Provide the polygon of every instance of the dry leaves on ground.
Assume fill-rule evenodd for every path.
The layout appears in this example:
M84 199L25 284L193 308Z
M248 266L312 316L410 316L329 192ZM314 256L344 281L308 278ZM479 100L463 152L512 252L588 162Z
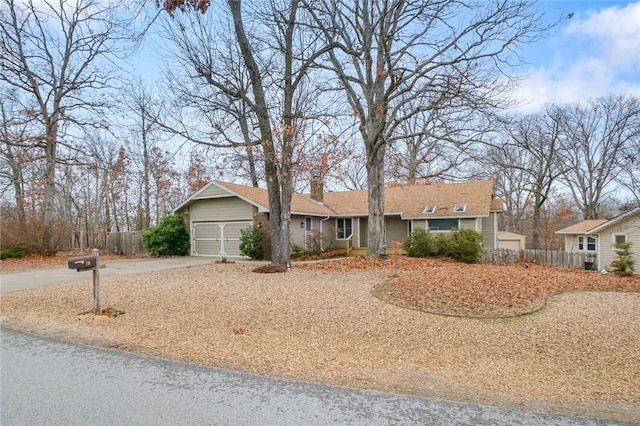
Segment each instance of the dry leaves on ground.
M531 313L543 307L548 297L559 292L581 290L635 291L640 293L640 277L619 277L611 274L605 275L598 272L521 263L508 265L478 264L463 264L440 259L421 259L402 256L393 257L384 261L376 257L350 258L337 261L301 266L306 269L332 271L379 269L388 270L391 278L375 286L372 291L376 297L393 304L430 313L469 317L489 318L510 317Z

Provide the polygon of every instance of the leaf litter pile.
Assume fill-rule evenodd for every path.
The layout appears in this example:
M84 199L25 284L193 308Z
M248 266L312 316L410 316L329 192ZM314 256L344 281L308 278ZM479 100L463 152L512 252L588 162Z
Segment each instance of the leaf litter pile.
M383 261L377 257L355 257L332 262L304 265L305 269L327 271L370 270L375 269L388 270L390 279L375 285L372 291L373 295L386 302L407 308L436 314L478 318L495 318L512 317L534 312L542 308L549 296L568 291L625 291L640 292L640 277L619 277L594 271L560 268L527 263L504 265L478 264L469 265L440 259L420 259L403 256L391 257Z

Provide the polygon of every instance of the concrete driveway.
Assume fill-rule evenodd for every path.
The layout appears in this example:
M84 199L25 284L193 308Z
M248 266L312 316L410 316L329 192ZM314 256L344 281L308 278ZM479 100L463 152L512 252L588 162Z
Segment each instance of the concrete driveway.
M36 288L85 280L92 281L92 271L79 272L69 269L66 265L57 268L36 270L16 273L0 274L0 295L16 291ZM101 261L100 277L106 277L130 274L198 265L209 264L216 260L209 257L195 257L186 256L180 257L128 260L118 261Z

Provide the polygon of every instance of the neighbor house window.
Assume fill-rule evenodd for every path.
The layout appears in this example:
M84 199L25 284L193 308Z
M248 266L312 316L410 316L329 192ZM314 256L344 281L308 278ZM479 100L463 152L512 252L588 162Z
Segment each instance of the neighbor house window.
M309 232L310 231L312 230L312 218L310 217L306 217L305 220L305 231Z
M434 205L429 205L431 206L426 206L423 211L423 214L431 214L435 212L436 208L436 206Z
M428 227L430 231L449 231L455 228L459 228L459 219L428 219Z
M613 234L613 241L614 247L618 244L622 244L627 242L627 235L625 234Z
M340 218L336 219L337 239L345 239L349 237L352 233L352 218Z
M586 246L586 251L596 251L596 239L592 237L584 237L580 236L579 238L578 236L578 248L580 251L584 251Z
M466 204L456 204L454 207L453 211L456 213L460 213L465 212L466 208Z

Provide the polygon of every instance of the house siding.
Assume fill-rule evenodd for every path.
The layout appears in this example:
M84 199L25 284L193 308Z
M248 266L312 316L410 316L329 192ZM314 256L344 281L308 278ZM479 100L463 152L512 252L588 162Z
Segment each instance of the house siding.
M494 213L490 213L489 217L483 217L482 219L481 232L483 236L482 244L485 248L489 248L493 249L497 248L497 244L496 239L497 232L496 223L497 215L494 211Z
M476 230L476 219L474 218L464 218L460 219L460 228L463 229L467 229Z
M290 225L290 238L291 244L300 247L305 248L305 236L306 234L305 229L305 225L306 217L304 216L292 215Z
M195 199L203 199L223 197L229 197L229 192L215 185L211 185L202 191Z
M640 213L620 223L602 230L599 235L600 252L599 267L601 269L609 268L610 265L617 257L613 241L613 236L618 233L627 235L627 241L631 243L631 251L635 260L635 274L640 273Z
M254 211L254 207L241 199L234 197L228 198L222 198L206 200L202 200L192 205L189 209L189 217L191 222L216 221L216 222L233 220L236 221L245 220L252 221Z
M385 242L388 248L392 248L393 241L398 241L402 243L406 241L408 233L408 222L397 217L386 217L386 223Z
M564 241L565 251L571 252L575 252L578 251L578 236L576 235L565 235Z

